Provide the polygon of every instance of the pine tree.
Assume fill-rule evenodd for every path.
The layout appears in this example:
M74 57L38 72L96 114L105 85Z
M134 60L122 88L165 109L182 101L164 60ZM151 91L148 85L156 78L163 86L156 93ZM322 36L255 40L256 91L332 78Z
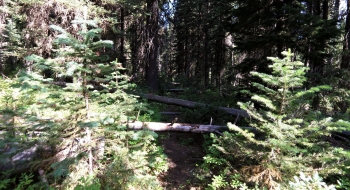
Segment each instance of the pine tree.
M215 138L216 142L214 146L225 155L227 155L227 161L221 162L227 164L229 169L233 169L229 162L240 163L242 167L239 172L245 181L257 183L272 188L280 187L280 181L286 182L299 172L304 172L309 175L316 169L323 175L327 175L331 173L343 173L339 164L335 164L337 159L341 159L344 164L348 159L342 149L331 147L328 143L323 141L323 137L330 135L332 130L342 130L342 127L338 128L333 126L332 118L324 117L309 110L311 100L314 94L322 90L331 90L330 86L322 86L314 87L308 90L303 89L303 83L306 81L305 72L308 68L301 62L292 60L293 56L290 50L281 53L286 57L282 59L272 57L268 58L274 63L269 66L273 72L270 74L255 72L251 72L252 75L260 79L263 83L251 83L258 89L257 93L252 93L252 100L260 104L262 108L256 109L253 103L239 103L242 109L246 110L250 116L249 124L260 132L259 137L253 133L244 130L234 124L228 123L229 128L238 133L234 134L226 133L224 137L219 138Z
M261 73L253 71L250 75L260 78L266 85L255 82L251 84L258 89L261 94L253 94L251 99L261 104L265 108L258 111L255 109L253 104L247 103L238 103L243 109L247 110L251 117L257 121L250 124L258 129L262 128L262 131L273 138L285 139L285 137L294 127L285 126L283 123L287 123L298 126L300 121L293 118L298 118L295 114L301 115L303 111L306 111L308 105L304 102L303 104L300 99L296 94L296 90L301 88L306 80L305 73L307 69L302 62L296 61L291 61L293 55L292 55L290 51L281 53L286 57L282 59L271 57L268 58L275 63L269 66L272 70L272 74ZM297 105L301 108L296 108Z
M131 188L141 186L154 189L159 185L154 175L167 168L162 151L152 144L157 135L150 131L126 131L122 123L127 121L127 116L132 115L137 100L123 91L130 86L127 82L127 77L121 74L122 65L116 61L107 62L108 57L100 55L99 52L103 52L104 48L112 48L113 42L105 40L100 40L101 29L97 28L96 21L85 19L72 21L82 28L76 37L58 26L51 26L51 28L59 33L56 40L56 58L46 59L36 55L29 56L26 60L33 61L36 69L35 73L27 73L26 75L32 76L46 69L50 69L59 77L73 77L73 84L67 83L65 89L54 88L46 98L45 106L50 99L54 99L56 110L65 113L65 120L51 138L57 140L57 136L67 139L57 147L74 149L74 144L78 143L80 149L74 151L64 159L52 164L53 171L49 174L56 179L64 178L63 187L71 188L80 184L101 184L106 188ZM97 175L101 176L101 182L95 181Z
M4 30L1 35L0 37L0 41L5 42L1 46L0 59L1 63L0 64L0 72L3 74L7 75L11 75L18 70L23 66L22 60L24 56L24 49L23 36L22 38L21 33L18 29L17 23L13 21L14 20L9 18L5 20L7 20L7 24L5 25Z

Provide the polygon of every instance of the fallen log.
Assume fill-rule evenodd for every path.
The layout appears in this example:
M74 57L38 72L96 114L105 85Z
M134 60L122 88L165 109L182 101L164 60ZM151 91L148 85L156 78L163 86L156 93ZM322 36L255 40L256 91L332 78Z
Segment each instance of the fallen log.
M39 158L40 158L40 152L49 152L51 151L49 147L48 146L38 145L36 144L30 147L31 146L28 147L18 142L9 142L7 143L6 143L4 148L0 149L1 158L0 159L0 172L7 172L10 176L17 175L18 175L25 172L32 172L32 164L29 164L30 162Z
M130 130L140 130L147 129L153 131L173 131L184 132L201 133L205 133L220 132L227 131L230 129L226 126L212 125L196 124L180 123L172 123L152 122L141 122L137 121L135 122L131 122L127 123L127 128ZM253 132L253 133L258 132L255 128L251 127L239 127L245 130L247 130Z
M224 126L212 125L190 124L176 123L171 123L151 122L129 122L126 127L130 130L138 130L147 129L153 131L174 131L181 132L202 133L217 133L221 135L222 135L221 131L229 130L228 127Z
M191 108L195 108L197 106L208 106L207 104L201 103L185 100L173 98L169 98L167 97L149 94L142 94L136 93L136 95L140 96L147 99L151 101L168 104L169 105L174 105ZM247 117L249 116L247 112L246 111L232 108L222 107L215 107L218 108L220 110L224 111L224 112L229 114L238 116ZM68 86L66 85L71 83L60 82L51 82L51 84L58 85L63 87ZM94 86L94 90L103 90L98 87L96 87ZM177 90L181 91L184 89L167 89L170 90Z
M165 89L166 92L183 92L186 90L182 89Z
M181 115L181 112L160 112L161 115Z
M197 106L208 106L207 104L190 101L179 99L174 98L170 98L162 96L155 95L149 94L138 94L138 95L151 101L168 104L170 105L174 105L191 108L195 108ZM226 113L233 115L238 115L243 117L247 117L249 116L247 112L246 111L232 108L222 107L215 107L218 108L218 109L223 111Z

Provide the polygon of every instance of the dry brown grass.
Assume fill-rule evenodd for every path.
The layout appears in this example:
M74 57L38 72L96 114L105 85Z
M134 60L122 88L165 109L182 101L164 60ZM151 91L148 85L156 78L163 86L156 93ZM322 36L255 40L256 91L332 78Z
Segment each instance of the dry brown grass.
M274 188L278 187L278 181L280 181L282 180L281 173L273 168L271 168L261 165L255 165L253 166L246 166L241 169L241 171L244 175L245 176L251 176L249 177L248 177L247 181L259 184L270 188L271 189L276 189Z

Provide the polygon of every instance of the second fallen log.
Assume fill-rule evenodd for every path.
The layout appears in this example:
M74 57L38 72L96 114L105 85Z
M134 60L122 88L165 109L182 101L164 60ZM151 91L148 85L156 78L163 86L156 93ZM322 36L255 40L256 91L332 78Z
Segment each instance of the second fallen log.
M185 100L173 98L169 98L167 97L149 94L138 94L138 95L151 101L168 104L169 105L174 105L191 108L195 108L197 106L208 106L207 104L201 103ZM248 115L246 111L232 108L222 107L216 107L216 108L225 112L226 113L233 115L238 115L244 117L248 117Z

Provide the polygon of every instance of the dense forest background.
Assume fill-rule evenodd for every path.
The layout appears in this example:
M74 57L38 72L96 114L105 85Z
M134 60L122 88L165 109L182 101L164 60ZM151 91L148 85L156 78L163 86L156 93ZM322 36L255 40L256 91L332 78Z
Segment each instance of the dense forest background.
M59 0L0 0L0 24L1 122L1 144L4 159L10 159L26 150L39 153L30 168L15 164L11 171L3 165L0 189L8 187L23 189L37 185L44 188L83 189L149 189L162 188L156 177L168 169L163 151L157 144L157 134L147 130L136 131L128 130L127 123L138 120L170 122L158 115L160 111L181 111L180 122L227 125L229 130L205 136L206 155L203 159L197 175L202 182L201 187L210 189L281 188L301 189L302 185L321 189L344 188L350 188L349 174L350 170L349 108L350 100L350 0L173 0L105 0L101 1ZM166 106L149 102L141 96L146 93L179 98L206 104L190 110ZM230 116L214 108L218 106L243 109L250 117ZM42 180L33 182L30 171L38 171ZM171 89L178 89L181 93L170 93ZM39 135L28 137L28 133Z
M58 25L70 32L75 32L79 29L71 25L71 21L78 16L82 16L82 6L86 4L89 8L91 18L99 20L99 27L103 28L102 39L114 41L113 49L100 49L99 53L109 55L111 60L116 58L126 69L127 74L136 82L142 81L147 83L151 90L156 90L163 82L181 79L203 90L210 88L231 92L231 88L250 84L249 71L268 71L266 57L273 56L282 57L281 52L289 48L295 53L295 59L300 59L306 66L310 67L308 85L312 86L325 83L325 76L331 73L336 77L342 78L341 70L349 67L347 54L348 48L348 7L346 1L215 1L110 1L94 1L70 3L63 1L48 1L44 2L26 1L12 2L2 1L1 28L2 35L1 72L6 75L15 74L18 69L32 70L30 63L22 58L29 55L36 54L47 58L53 55L52 48L56 34L50 30L49 25Z

